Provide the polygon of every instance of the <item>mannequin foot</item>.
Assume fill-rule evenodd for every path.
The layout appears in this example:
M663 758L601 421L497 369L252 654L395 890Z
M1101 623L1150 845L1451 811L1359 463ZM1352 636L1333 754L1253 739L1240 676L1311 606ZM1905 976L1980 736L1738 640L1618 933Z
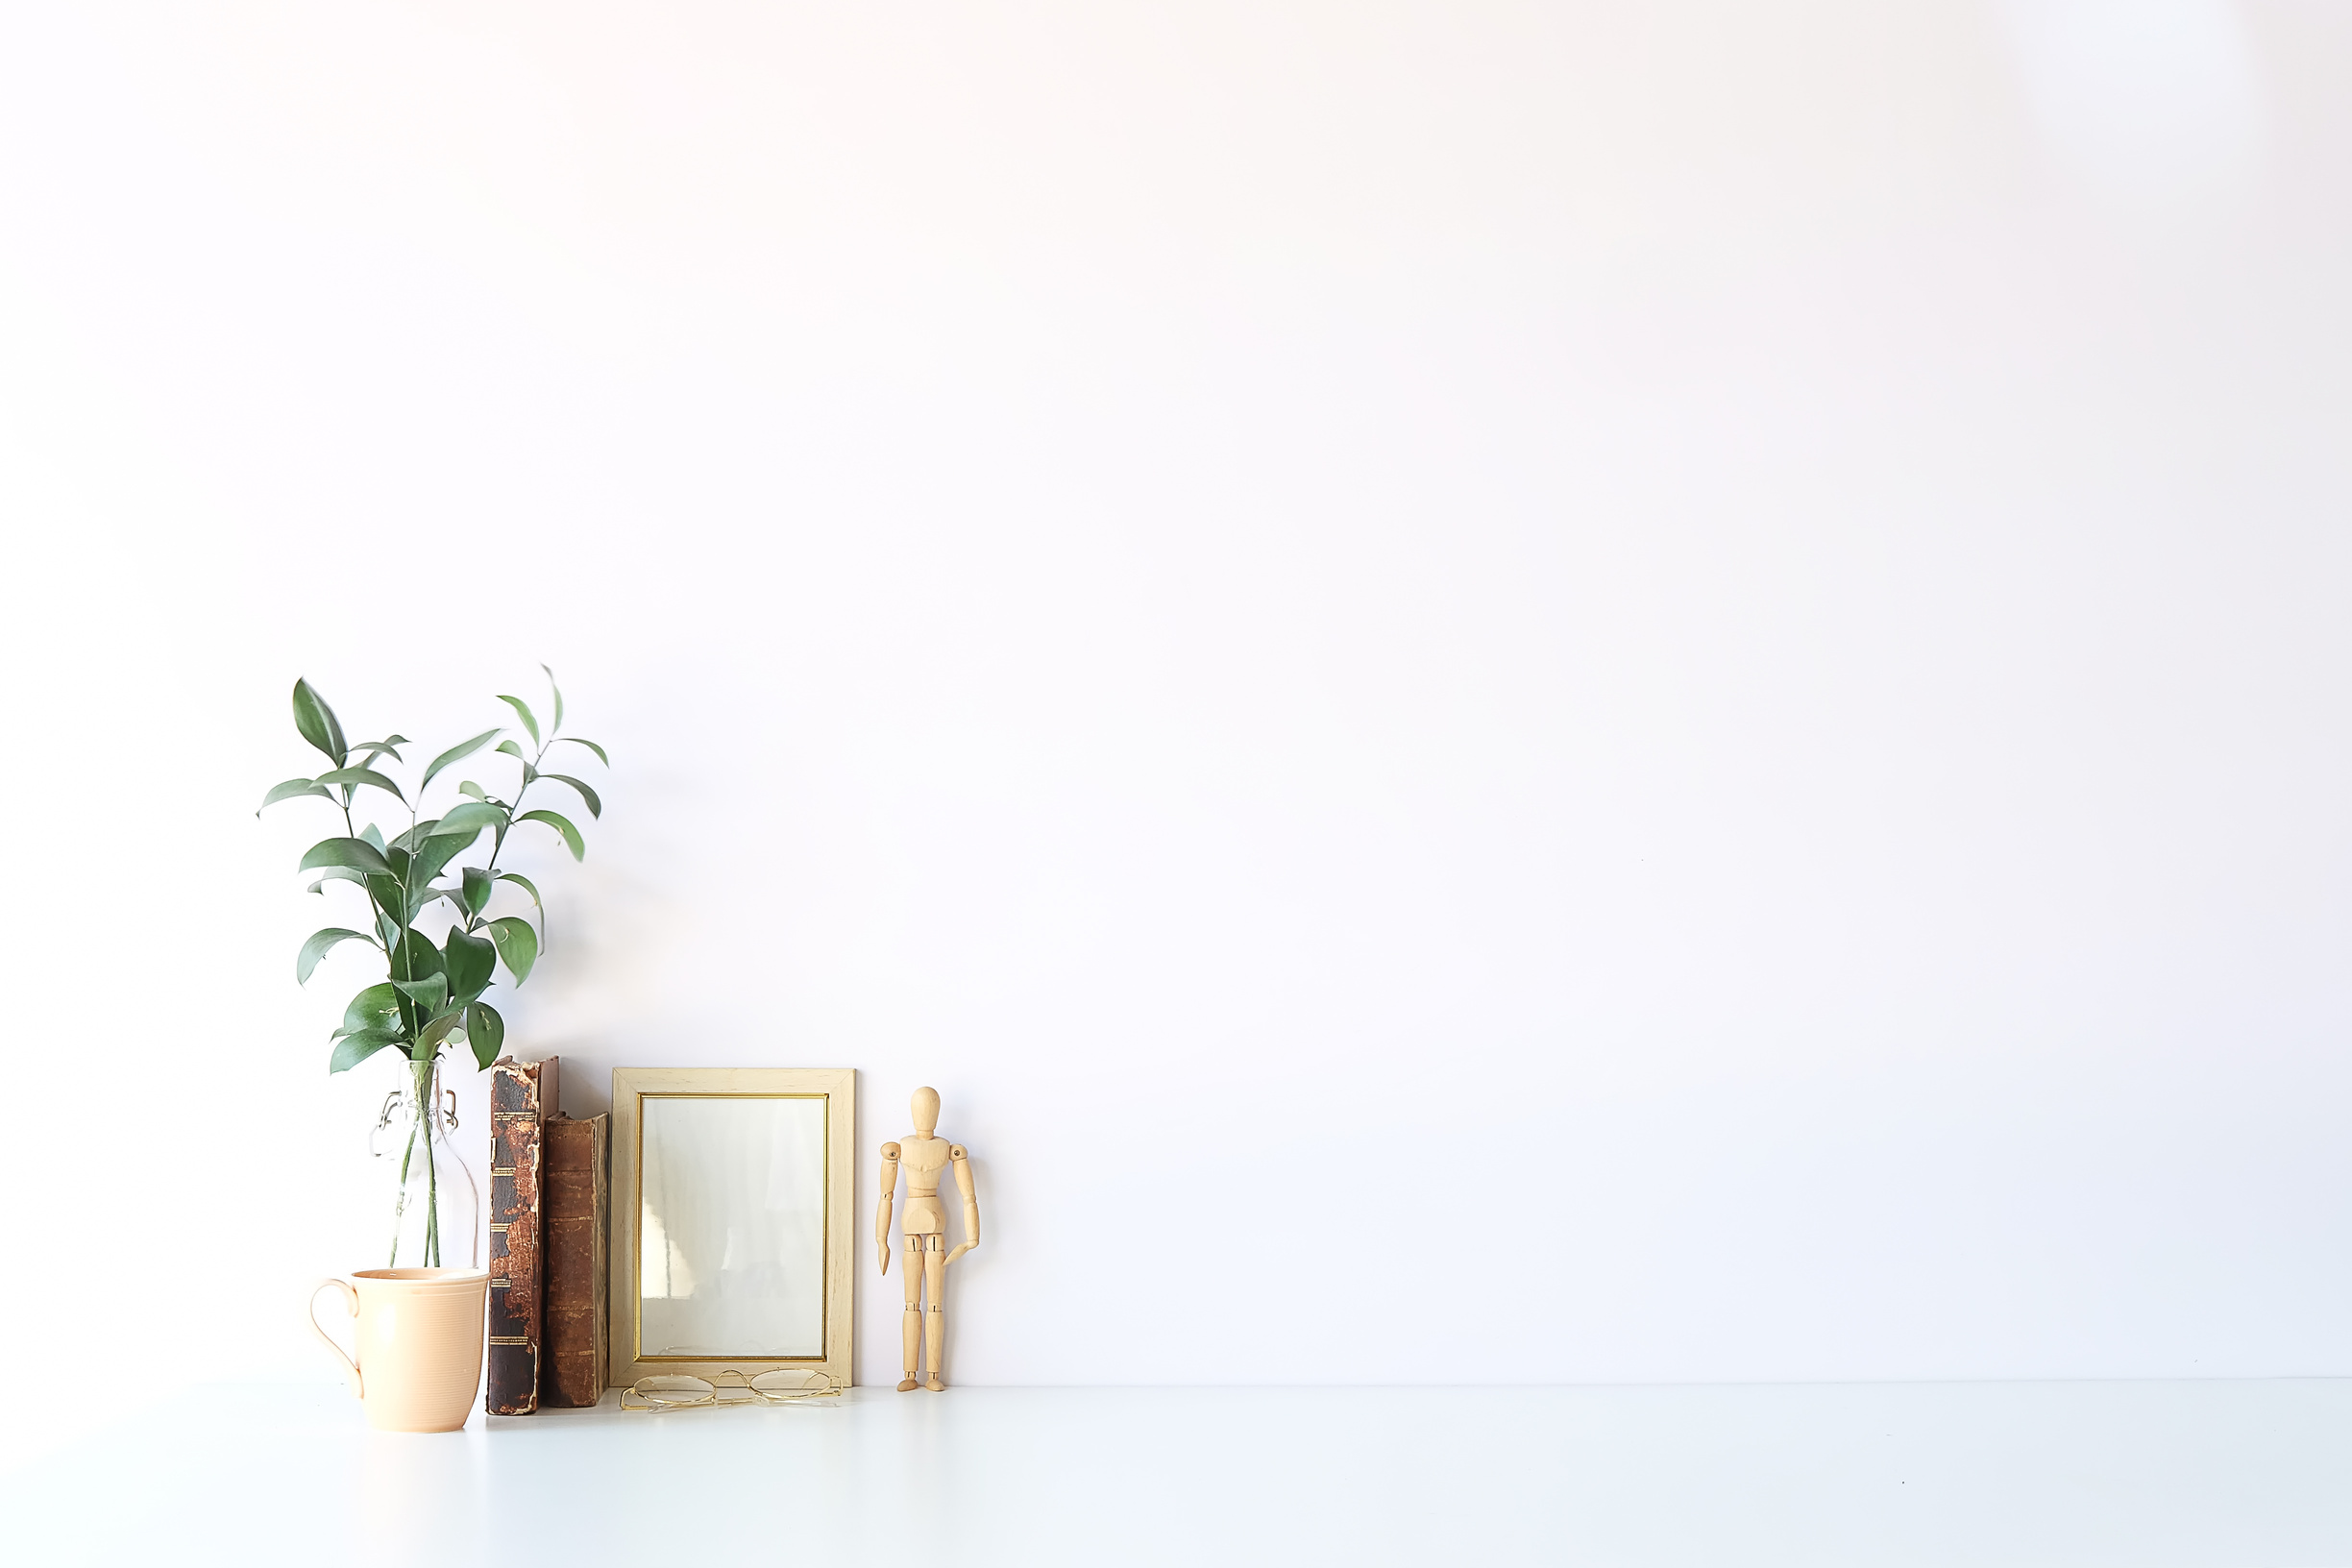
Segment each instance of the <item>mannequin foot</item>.
M927 1390L936 1392L944 1391L946 1384L935 1374L925 1380L923 1385Z
M912 1373L896 1385L896 1390L901 1392L914 1390L918 1385L918 1381Z

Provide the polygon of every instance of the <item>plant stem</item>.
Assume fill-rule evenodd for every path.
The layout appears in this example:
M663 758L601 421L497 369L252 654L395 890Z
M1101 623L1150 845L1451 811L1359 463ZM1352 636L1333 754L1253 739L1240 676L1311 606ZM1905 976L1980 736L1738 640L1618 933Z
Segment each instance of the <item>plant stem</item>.
M535 757L524 765L526 773L508 809L508 830L519 814L522 800L532 783L536 782L536 763L543 759L548 744L542 744ZM502 850L504 831L495 837L493 853L482 869L484 875L494 877L498 856ZM482 923L480 916L469 910L466 929L470 933Z
M346 823L346 837L357 838L350 808L351 798L356 793L353 787L345 786L344 798L338 803ZM389 971L391 949L382 939L380 921L372 919L370 924L378 928L368 933L368 937L385 955ZM380 908L371 890L362 881L361 888L373 913Z
M438 1224L437 1163L434 1152L435 1139L429 1126L426 1134L427 1168L429 1187L429 1210L427 1218L426 1267L441 1266L441 1241Z
M386 1267L397 1267L401 1228L404 1215L407 1192L406 1182L415 1148L418 1125L413 1119L408 1143L403 1154L399 1185L396 1191L394 1227L390 1256Z
M423 1131L426 1158L429 1204L424 1243L424 1266L440 1266L440 1238L438 1225L437 1164L433 1121L438 1108L433 1103L436 1086L432 1059L412 1065L420 1115L418 1124Z

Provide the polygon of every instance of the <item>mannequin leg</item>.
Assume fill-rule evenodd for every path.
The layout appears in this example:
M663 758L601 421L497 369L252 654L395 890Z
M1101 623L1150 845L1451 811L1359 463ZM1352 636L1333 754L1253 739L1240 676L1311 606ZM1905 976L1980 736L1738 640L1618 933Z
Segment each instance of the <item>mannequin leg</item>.
M945 1386L942 1375L943 1356L944 1318L943 1310L944 1263L943 1237L935 1236L928 1238L928 1249L923 1255L923 1271L930 1304L925 1313L924 1333L929 1375L923 1386L932 1391L942 1391Z
M919 1302L924 1275L921 1261L925 1255L921 1250L923 1239L920 1236L902 1237L901 1259L905 1296L905 1309L902 1318L902 1341L904 1379L897 1386L898 1391L910 1391L918 1386L917 1374L922 1318Z

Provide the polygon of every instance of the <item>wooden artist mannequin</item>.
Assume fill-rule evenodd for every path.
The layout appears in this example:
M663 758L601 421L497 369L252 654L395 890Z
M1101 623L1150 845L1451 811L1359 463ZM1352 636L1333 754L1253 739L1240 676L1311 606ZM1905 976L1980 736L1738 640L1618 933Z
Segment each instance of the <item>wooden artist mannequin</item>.
M908 1194L901 1226L905 1255L905 1311L902 1322L904 1379L896 1387L903 1392L918 1387L918 1365L927 1363L930 1374L919 1382L924 1388L941 1392L944 1335L943 1288L946 1266L979 1243L980 1224L975 1186L966 1148L934 1137L941 1103L937 1091L927 1087L917 1090L910 1107L917 1130L909 1138L882 1145L881 1197L876 1223L876 1239L882 1272L887 1275L890 1261L889 1227L900 1165L905 1166ZM944 1251L945 1219L939 1195L940 1175L951 1165L962 1201L966 1240ZM919 1303L927 1286L928 1311Z

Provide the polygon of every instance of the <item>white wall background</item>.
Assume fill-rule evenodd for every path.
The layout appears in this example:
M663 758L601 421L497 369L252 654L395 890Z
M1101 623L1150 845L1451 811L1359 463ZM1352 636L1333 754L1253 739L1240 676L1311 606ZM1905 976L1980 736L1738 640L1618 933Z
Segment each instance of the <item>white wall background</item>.
M0 21L0 638L5 638L7 1335L54 1359L205 1377L331 1377L295 1322L310 1277L365 1263L378 1221L359 1149L390 1067L328 1079L325 1037L367 966L349 948L299 992L291 955L322 916L292 869L319 823L252 809L268 784L317 765L290 728L285 691L306 674L358 731L449 742L498 721L545 658L615 764L585 866L539 850L554 951L507 1009L517 1047L565 1056L579 1115L621 1065L855 1065L871 1145L926 1081L979 1159L988 1243L957 1271L953 1371L971 1383L1860 1379L2352 1373L2352 613L2351 13L2320 0L1976 3L794 6L660 5L17 6ZM861 1279L861 1368L891 1371L898 1287Z

